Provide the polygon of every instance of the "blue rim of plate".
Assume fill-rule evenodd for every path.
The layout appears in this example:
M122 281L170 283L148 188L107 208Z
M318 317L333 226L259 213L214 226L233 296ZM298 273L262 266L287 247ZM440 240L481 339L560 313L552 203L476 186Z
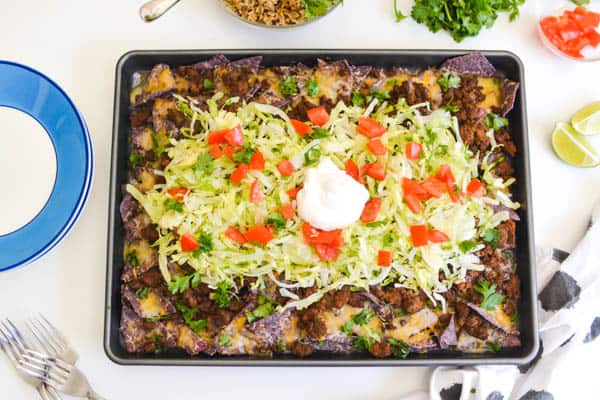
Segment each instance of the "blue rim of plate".
M22 64L0 60L0 107L12 108L25 113L32 117L44 128L52 143L56 158L56 174L54 186L48 199L41 211L29 222L13 232L0 236L0 272L33 262L54 248L70 231L80 216L89 196L93 174L93 148L88 128L82 115L67 94L52 80L42 73Z

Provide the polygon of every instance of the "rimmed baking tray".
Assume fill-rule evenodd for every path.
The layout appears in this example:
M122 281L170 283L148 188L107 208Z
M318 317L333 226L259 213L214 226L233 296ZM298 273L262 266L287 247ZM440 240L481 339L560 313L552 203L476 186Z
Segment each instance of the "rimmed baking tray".
M318 58L329 60L344 59L355 65L372 65L378 67L398 66L410 69L423 69L439 65L446 59L465 54L470 51L432 50L166 50L156 51L132 51L123 55L117 63L116 76L108 230L107 268L104 346L107 355L115 363L127 365L141 365L286 366L419 366L442 365L505 364L523 364L528 362L537 354L539 347L538 332L532 202L524 76L524 65L514 53L502 51L482 51L499 72L511 80L520 83L520 89L516 98L514 110L508 115L514 140L519 150L514 160L517 182L513 189L514 199L523 205L519 212L521 220L517 227L517 242L516 257L518 273L522 282L522 294L518 309L521 345L517 348L504 349L497 353L472 354L453 351L437 351L419 354L414 352L406 359L376 359L369 355L355 354L317 354L303 359L292 356L275 356L271 358L248 356L190 356L182 352L169 352L158 354L142 354L128 353L123 345L119 329L121 312L120 279L123 263L124 230L118 208L122 198L121 186L127 182L128 174L129 93L132 87L132 80L135 72L149 70L156 64L165 63L172 66L189 65L209 58L217 54L223 54L232 60L251 56L260 55L264 66L289 65L299 62L312 66Z

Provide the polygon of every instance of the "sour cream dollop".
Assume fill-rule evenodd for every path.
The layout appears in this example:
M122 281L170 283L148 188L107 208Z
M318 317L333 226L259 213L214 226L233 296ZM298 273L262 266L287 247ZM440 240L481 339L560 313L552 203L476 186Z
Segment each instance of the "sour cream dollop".
M337 167L329 158L323 157L317 167L308 169L302 190L297 193L298 212L300 217L314 227L327 231L344 228L356 222L360 217L365 205L369 198L369 194L366 188Z

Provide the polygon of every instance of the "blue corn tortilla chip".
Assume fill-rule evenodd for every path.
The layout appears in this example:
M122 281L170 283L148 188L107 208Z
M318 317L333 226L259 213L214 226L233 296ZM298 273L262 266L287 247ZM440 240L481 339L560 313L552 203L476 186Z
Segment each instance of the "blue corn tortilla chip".
M550 393L546 391L542 390L543 391L538 391L530 390L518 400L554 400L554 396Z
M504 400L504 397L501 392L497 391L493 391L495 392L491 392L486 398L486 400Z
M566 273L558 270L540 293L538 297L544 310L549 311L556 311L562 308L570 308L579 300L579 296L581 289L576 280Z
M442 63L441 68L456 73L470 73L482 76L491 77L496 73L496 69L482 53L478 52L475 52L464 55L448 59Z
M458 342L456 331L454 314L453 314L448 325L443 332L439 339L439 344L441 349L447 349L451 346L455 346Z
M159 64L153 67L153 68L147 77L142 87L142 93L137 98L135 102L134 107L141 105L160 96L174 91L176 87L175 83L175 79L170 67L165 64Z
M592 323L590 329L590 331L585 338L584 341L586 343L590 342L596 339L600 334L600 317L596 317Z
M257 71L262 61L262 56L253 56L255 57L250 57L241 59L234 61L229 64L232 68L236 69L237 68L248 68L252 70Z
M453 384L453 385L441 390L439 394L440 394L440 398L443 400L460 400L463 386L458 383Z
M502 103L500 106L500 115L505 116L513 109L516 98L517 92L519 88L519 83L515 82L505 79L503 79L500 84L501 85L502 99Z
M207 60L199 62L190 66L194 69L197 70L207 70L212 69L217 66L219 65L223 65L229 63L229 61L224 55L220 54L219 54Z

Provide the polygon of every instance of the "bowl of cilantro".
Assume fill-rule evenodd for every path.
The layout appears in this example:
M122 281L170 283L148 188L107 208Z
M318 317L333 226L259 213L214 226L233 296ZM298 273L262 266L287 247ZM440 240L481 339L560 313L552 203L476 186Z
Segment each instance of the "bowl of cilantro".
M315 21L325 16L343 2L343 0L221 0L220 2L227 12L243 22L256 26L272 28L285 28L301 26Z

